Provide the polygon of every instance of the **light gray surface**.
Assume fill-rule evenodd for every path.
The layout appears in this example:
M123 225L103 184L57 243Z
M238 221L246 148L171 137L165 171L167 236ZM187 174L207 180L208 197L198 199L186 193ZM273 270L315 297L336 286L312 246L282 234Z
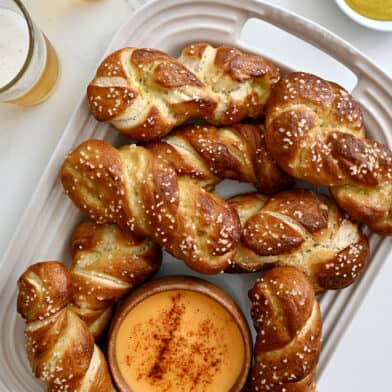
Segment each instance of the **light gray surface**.
M60 135L80 97L88 80L94 71L97 59L101 56L113 33L124 20L130 10L131 1L109 0L86 1L78 0L59 0L52 2L41 0L28 0L26 4L58 50L63 68L63 74L57 91L48 102L38 107L29 109L0 105L1 192L0 197L0 254L4 250L31 195ZM392 341L387 334L392 324L392 315L387 294L387 278L392 271L391 265L386 265L337 351L319 386L320 391L392 391L392 383L388 378L389 362L389 352L392 348ZM362 50L392 75L392 35L374 32L357 25L342 14L331 1L287 1L271 1L284 6L324 25ZM285 55L301 67L335 79L349 87L352 82L349 76L330 63L293 43L282 45L282 42L255 25L249 27L246 34L260 46L264 43L266 47L286 60Z

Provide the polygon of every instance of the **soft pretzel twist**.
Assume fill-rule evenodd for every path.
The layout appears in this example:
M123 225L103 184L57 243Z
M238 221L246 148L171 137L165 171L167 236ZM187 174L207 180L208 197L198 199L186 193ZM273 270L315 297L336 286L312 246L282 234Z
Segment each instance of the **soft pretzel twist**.
M67 157L62 168L62 181L65 190L77 206L98 223L116 223L124 229L129 229L137 235L150 237L175 257L185 261L188 266L202 273L218 273L227 267L231 252L240 237L240 226L237 214L226 202L217 196L205 191L191 179L187 177L177 177L174 169L166 162L156 157L148 150L134 145L116 149L104 141L90 140L82 144Z
M191 71L205 84L210 87L218 105L213 112L207 114L206 120L217 125L227 125L237 123L247 117L254 118L260 117L263 113L265 104L270 96L271 90L280 78L280 71L274 64L260 56L247 53L233 47L225 46L215 48L207 43L196 43L184 48L178 60Z
M150 140L164 135L171 131L174 127L183 123L192 116L199 116L203 117L214 111L217 104L216 98L212 97L210 89L176 59L163 52L152 49L124 48L111 54L100 64L95 77L90 83L87 90L87 94L90 111L95 118L100 121L109 121L119 131L138 140Z
M268 391L273 392L289 391L294 392L316 392L314 381L321 345L321 318L319 306L311 284L302 272L292 267L277 267L267 272L248 293L251 301L251 314L257 334L254 351L255 364L251 376L251 392L258 392Z
M183 50L180 61L158 50L150 49L125 48L112 53L101 63L94 78L89 85L87 91L88 102L91 113L98 121L109 121L117 130L136 139L145 141L155 139L168 133L175 127L182 124L191 117L200 117L218 124L233 124L248 116L257 117L261 114L272 87L279 80L280 72L274 65L260 57L243 53L236 49L224 47L215 49L206 44L199 44ZM199 72L203 79L199 79L192 71ZM192 69L185 68L181 61L188 64ZM211 76L206 80L207 73Z
M17 304L18 312L26 321L25 335L27 339L26 348L34 374L48 387L48 391L56 392L71 391L90 392L103 391L107 392L114 391L106 361L98 347L94 344L94 340L86 325L71 309L69 305L72 300L71 276L62 263L51 261L31 265L18 281L19 289Z
M282 79L275 87L268 104L266 119L266 144L273 157L282 168L294 177L308 181L314 184L329 186L332 193L338 204L354 218L365 223L373 230L381 234L392 235L392 153L386 146L365 138L362 115L359 105L350 94L337 84L326 81L316 76L303 73L292 73Z
M171 163L178 175L188 175L197 181L204 189L211 191L221 181L226 178L240 181L253 183L260 192L269 193L275 193L289 187L293 184L293 179L279 168L267 150L265 144L263 127L249 124L237 124L220 128L209 125L193 125L185 126L176 130L162 140L145 144L146 148L152 151L154 155Z
M86 221L79 225L75 230L72 237L72 265L70 269L72 284L74 289L73 300L75 306L72 308L88 326L91 333L97 340L105 330L112 314L113 305L119 300L129 293L131 289L151 278L160 268L162 256L160 247L148 238L139 238L127 230L122 230L116 225L99 225L91 221Z
M362 233L357 224L339 210L334 202L325 196L317 195L307 190L294 189L269 197L259 194L240 195L229 200L230 205L238 212L242 226L242 237L233 255L232 262L229 268L235 271L253 271L276 265L294 266L304 272L308 277L317 293L327 290L343 288L351 284L360 276L368 262L370 253L367 237Z

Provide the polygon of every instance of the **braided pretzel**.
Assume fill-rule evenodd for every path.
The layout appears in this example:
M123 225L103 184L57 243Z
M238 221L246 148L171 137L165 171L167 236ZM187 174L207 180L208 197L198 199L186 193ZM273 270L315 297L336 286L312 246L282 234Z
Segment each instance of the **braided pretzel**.
M305 275L294 267L277 267L267 272L255 285L249 292L249 297L252 303L251 314L257 334L254 352L255 363L251 377L251 392L257 392L269 391L274 392L316 392L314 378L319 356L321 343L321 318L319 306L312 287Z
M86 221L76 228L72 237L72 254L73 262L70 270L72 282L74 288L73 301L75 305L72 308L87 325L95 339L99 338L106 328L112 313L113 305L127 294L131 289L152 277L159 269L162 257L160 248L149 238L140 239L127 230L121 230L117 225L98 225L91 221Z
M170 132L174 127L182 124L191 117L201 117L218 124L232 124L248 116L257 117L261 114L272 87L280 78L279 70L273 65L260 57L242 53L236 49L223 47L216 50L205 43L194 46L196 50L189 48L185 49L179 61L165 53L152 49L124 48L113 53L102 62L95 77L88 86L87 94L90 111L98 121L109 121L117 130L138 140L146 141L160 137ZM209 79L212 84L208 85L183 65L180 61L186 62L196 71L203 66L202 73L207 72L220 78L220 83ZM207 63L205 58L198 58L204 53L209 53Z
M331 191L338 204L354 218L365 223L376 233L392 235L392 152L385 146L365 138L362 114L359 105L348 92L338 85L309 74L301 73L292 73L281 80L274 89L268 104L266 120L266 144L273 157L284 170L295 177L312 183L331 187Z
M188 177L177 177L173 168L144 148L135 146L127 146L117 150L105 141L91 140L82 144L66 158L62 170L62 181L65 190L77 206L98 223L117 223L121 228L129 229L138 235L150 237L174 256L185 261L188 266L202 273L218 273L227 267L231 251L237 242L240 234L239 220L235 211L219 197L205 191Z
M106 361L85 324L68 306L72 299L72 290L70 274L62 264L58 262L52 261L31 265L18 281L19 289L17 305L18 312L26 321L25 335L27 339L26 348L32 368L37 378L47 385L49 391L55 392L68 391L92 392L101 391L110 392L115 390L112 384Z
M221 180L226 178L253 183L259 191L266 193L273 193L287 188L293 184L293 179L280 169L270 155L265 146L263 127L249 124L236 124L229 127L217 128L213 126L190 125L177 129L161 141L150 142L144 146L156 156L170 163L176 170L177 174L191 176L205 189L211 191Z
M258 194L243 195L232 198L229 202L239 215L242 226L242 237L232 257L232 263L229 270L239 271L255 271L273 265L284 265L293 266L303 271L307 275L317 292L333 289L339 289L350 285L360 276L368 262L370 253L367 239L355 223L345 216L329 198L304 190L294 189L269 197Z

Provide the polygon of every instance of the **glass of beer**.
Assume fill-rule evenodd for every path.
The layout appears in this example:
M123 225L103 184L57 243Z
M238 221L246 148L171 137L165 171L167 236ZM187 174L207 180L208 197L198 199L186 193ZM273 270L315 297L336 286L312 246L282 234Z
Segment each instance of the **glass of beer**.
M44 34L37 28L20 0L0 0L0 102L5 102L28 106L39 104L48 98L54 90L59 74L59 62L56 52Z

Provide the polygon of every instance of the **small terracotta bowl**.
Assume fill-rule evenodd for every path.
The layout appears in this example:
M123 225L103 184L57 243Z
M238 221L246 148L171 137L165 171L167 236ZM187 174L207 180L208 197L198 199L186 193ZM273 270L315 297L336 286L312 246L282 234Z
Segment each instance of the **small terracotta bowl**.
M252 341L249 327L241 311L231 297L221 289L214 285L204 280L192 277L173 276L158 279L150 282L144 285L135 291L127 298L114 317L109 334L108 353L109 364L113 378L120 392L141 392L132 390L123 377L117 362L116 351L116 340L120 326L125 318L134 307L149 297L165 291L174 290L180 290L193 291L207 296L214 300L224 308L229 313L239 329L243 339L244 349L244 359L242 368L237 379L229 391L221 391L224 392L238 392L242 391L247 381L248 376L252 360Z

